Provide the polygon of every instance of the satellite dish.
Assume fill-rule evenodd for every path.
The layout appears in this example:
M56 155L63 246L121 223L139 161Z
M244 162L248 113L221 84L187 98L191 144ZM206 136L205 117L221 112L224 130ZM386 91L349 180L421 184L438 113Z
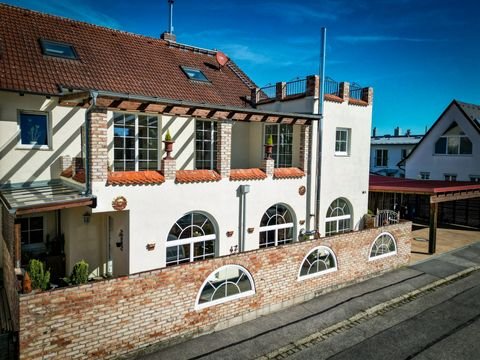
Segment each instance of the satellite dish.
M225 66L228 63L229 59L223 52L219 51L217 51L216 56L216 60L220 66L221 67Z

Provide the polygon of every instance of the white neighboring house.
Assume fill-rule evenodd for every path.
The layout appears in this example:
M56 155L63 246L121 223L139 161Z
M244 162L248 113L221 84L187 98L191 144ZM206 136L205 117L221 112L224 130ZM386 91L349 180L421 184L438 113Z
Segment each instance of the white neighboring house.
M371 173L379 175L405 178L405 172L403 167L399 166L399 162L405 158L422 138L423 135L411 135L408 129L405 135L401 135L401 130L397 127L394 132L394 135L385 135L377 136L374 128L374 134L371 138L370 169Z
M401 163L405 165L405 174L407 178L458 181L467 181L480 182L480 105L470 104L453 100L428 131L424 137Z

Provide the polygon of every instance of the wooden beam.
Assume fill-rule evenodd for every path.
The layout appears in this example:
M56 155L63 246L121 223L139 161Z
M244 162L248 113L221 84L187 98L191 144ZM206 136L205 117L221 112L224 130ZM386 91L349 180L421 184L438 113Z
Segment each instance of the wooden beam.
M463 191L448 193L439 194L434 196L431 196L430 201L430 203L438 203L452 201L469 199L476 198L480 197L480 190L474 190L470 191Z
M17 216L36 213L47 211L57 210L76 207L89 206L93 204L93 199L87 199L80 201L68 202L56 204L49 204L47 203L41 206L37 206L29 208L18 209L16 212Z
M437 229L438 207L438 203L431 203L430 206L430 215L429 224L430 222L429 231L429 248L428 250L429 254L434 254L436 250L436 237Z
M63 102L72 103L70 102L75 102L79 103L84 101L84 100L89 98L90 94L88 91L84 91L80 92L76 92L67 94L60 97L59 102L61 105Z

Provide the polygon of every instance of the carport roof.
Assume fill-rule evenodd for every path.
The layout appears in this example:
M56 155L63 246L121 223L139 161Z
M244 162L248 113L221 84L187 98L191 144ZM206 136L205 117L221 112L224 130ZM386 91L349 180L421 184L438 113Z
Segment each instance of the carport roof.
M480 183L453 181L429 180L408 179L374 175L370 174L369 191L376 192L387 192L404 193L428 195L434 195L446 198L447 194L449 200L458 200L462 198L480 197Z
M78 189L58 181L59 182L39 183L33 183L28 185L16 186L12 186L0 188L0 199L8 211L17 215L21 215L67 208L81 206L93 206L95 199L92 195L85 195Z

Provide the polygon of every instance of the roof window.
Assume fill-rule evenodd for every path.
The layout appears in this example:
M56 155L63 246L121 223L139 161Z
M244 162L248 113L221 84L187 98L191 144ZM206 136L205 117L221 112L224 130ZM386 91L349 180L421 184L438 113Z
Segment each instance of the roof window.
M186 75L189 79L198 81L209 82L208 78L205 75L202 71L198 69L185 66L181 66L181 68Z
M40 43L42 48L42 53L45 55L63 58L70 59L78 59L78 56L73 45L67 43L63 43L44 39L40 39Z

